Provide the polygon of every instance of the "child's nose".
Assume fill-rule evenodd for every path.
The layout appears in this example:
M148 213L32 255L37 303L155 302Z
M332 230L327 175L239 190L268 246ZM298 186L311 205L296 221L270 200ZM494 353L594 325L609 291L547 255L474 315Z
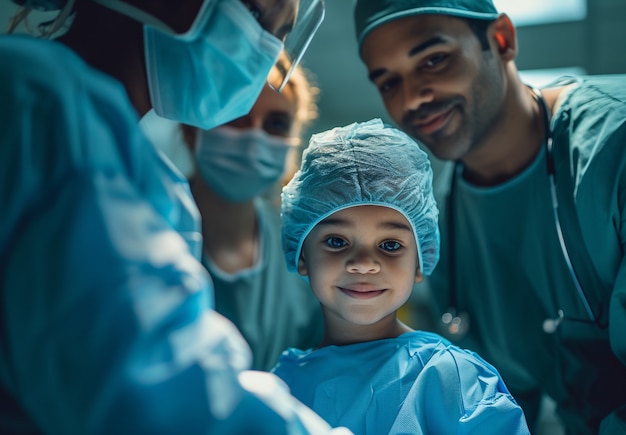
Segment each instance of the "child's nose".
M372 273L376 273L380 271L380 265L378 261L370 254L366 252L361 251L356 253L353 257L348 260L346 267L348 272L353 273L359 273L363 274Z

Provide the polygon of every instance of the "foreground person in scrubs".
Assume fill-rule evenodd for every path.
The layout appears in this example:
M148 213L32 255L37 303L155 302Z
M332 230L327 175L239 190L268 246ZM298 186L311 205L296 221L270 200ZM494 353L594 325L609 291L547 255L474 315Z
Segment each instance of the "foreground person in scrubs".
M408 299L415 283L433 271L439 256L438 212L432 192L432 173L427 156L409 136L376 120L358 123L314 135L304 153L301 169L284 189L282 197L283 245L288 267L307 278L322 307L325 323L325 335L318 349L287 349L273 371L288 384L293 394L332 424L345 426L360 435L401 434L528 434L524 414L507 389L496 370L474 353L460 349L434 333L412 330L397 318L397 311Z
M56 42L25 35L0 35L0 116L2 123L0 130L0 250L0 433L93 434L229 434L233 433L282 434L329 433L331 427L287 393L278 378L244 370L250 366L250 351L234 326L211 309L213 302L210 281L199 260L200 237L197 211L186 183L157 152L141 131L137 121L153 106L162 116L208 128L247 113L256 99L294 21L298 1L170 0L99 1L69 1L59 16L60 23L71 12L72 27Z

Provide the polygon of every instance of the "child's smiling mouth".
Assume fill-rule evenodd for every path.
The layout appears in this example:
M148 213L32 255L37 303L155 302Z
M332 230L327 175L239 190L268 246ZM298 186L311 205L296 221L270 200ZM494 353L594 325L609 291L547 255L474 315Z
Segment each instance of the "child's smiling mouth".
M380 295L386 291L386 289L379 289L355 288L337 287L341 292L352 298L357 299L369 299L374 298Z

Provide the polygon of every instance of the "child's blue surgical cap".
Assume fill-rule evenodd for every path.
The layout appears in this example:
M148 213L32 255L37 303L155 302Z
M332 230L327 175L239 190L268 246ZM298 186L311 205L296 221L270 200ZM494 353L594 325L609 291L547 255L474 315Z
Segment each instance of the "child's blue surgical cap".
M432 189L432 170L427 156L409 136L397 129L385 124L378 118L370 121L337 128L312 136L308 148L304 151L301 168L282 192L282 241L288 269L297 272L298 262L304 241L312 229L321 221L337 211L354 206L369 205L385 206L401 212L411 225L416 239L421 272L429 276L439 260L439 245L438 212Z

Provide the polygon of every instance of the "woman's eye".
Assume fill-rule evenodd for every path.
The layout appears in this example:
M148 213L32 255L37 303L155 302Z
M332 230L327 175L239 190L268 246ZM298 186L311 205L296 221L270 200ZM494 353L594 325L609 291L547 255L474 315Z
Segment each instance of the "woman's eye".
M326 245L331 248L336 249L342 248L343 247L347 245L346 241L338 237L330 237L325 240Z
M384 250L390 252L394 252L400 249L402 245L398 242L396 241L386 241L378 245Z
M268 134L276 136L288 137L291 131L292 123L290 119L286 117L276 117L265 120L263 128Z

